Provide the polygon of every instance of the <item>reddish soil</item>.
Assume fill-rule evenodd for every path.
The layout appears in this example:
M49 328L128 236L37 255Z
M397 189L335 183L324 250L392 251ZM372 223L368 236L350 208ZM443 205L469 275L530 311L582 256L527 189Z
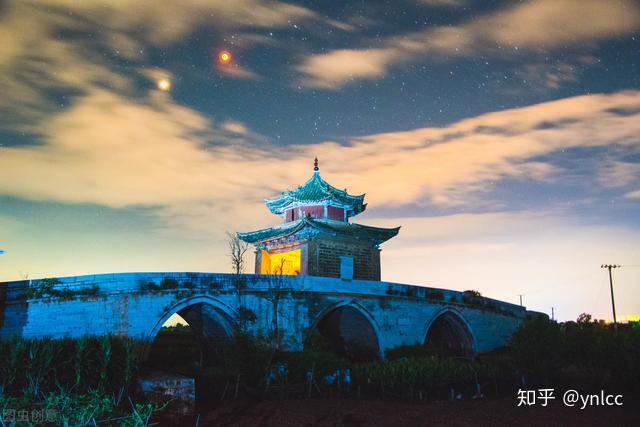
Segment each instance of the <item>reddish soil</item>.
M553 425L586 426L595 425L640 426L640 400L625 397L624 407L591 407L583 410L563 406L561 402L554 402L546 406L517 407L515 398L490 398L478 400L450 401L441 401L424 403L412 402L336 399L319 399L251 402L243 401L228 402L199 417L199 425L204 426L355 426L395 426L399 427L429 425L458 426L498 425L515 426L549 426ZM195 425L195 417L187 416L169 423L160 421L160 425Z

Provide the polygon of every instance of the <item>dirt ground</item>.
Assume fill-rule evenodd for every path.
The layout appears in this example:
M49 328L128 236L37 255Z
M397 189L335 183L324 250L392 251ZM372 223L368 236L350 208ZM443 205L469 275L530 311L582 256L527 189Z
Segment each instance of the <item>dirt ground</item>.
M564 407L561 402L554 402L545 407L517 407L515 398L491 398L476 400L427 402L429 403L388 401L337 399L319 399L251 402L228 402L201 416L197 423L202 426L385 426L400 427L430 425L455 426L501 425L514 426L551 426L555 425L570 426L640 426L640 399L625 398L623 407L592 407L584 409ZM161 421L159 425L196 425L195 417L187 416L171 422Z

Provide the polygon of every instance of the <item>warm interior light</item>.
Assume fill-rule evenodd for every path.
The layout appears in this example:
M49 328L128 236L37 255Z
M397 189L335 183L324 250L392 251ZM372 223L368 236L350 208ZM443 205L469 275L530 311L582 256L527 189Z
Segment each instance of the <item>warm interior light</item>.
M269 254L266 250L262 250L261 255L261 274L272 274L295 275L299 275L301 266L301 250L299 249L289 251Z

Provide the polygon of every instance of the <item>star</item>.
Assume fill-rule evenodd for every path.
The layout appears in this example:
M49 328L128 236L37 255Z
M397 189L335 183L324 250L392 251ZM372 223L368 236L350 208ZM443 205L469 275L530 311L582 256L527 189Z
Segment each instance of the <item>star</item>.
M157 87L162 91L169 91L171 87L171 82L167 79L164 78L157 81Z

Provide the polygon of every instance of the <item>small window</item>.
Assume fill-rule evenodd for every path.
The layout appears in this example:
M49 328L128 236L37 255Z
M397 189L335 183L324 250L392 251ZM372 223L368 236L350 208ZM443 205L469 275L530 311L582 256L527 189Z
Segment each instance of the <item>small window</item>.
M344 280L352 280L353 278L354 261L353 257L349 256L340 256L340 278Z

